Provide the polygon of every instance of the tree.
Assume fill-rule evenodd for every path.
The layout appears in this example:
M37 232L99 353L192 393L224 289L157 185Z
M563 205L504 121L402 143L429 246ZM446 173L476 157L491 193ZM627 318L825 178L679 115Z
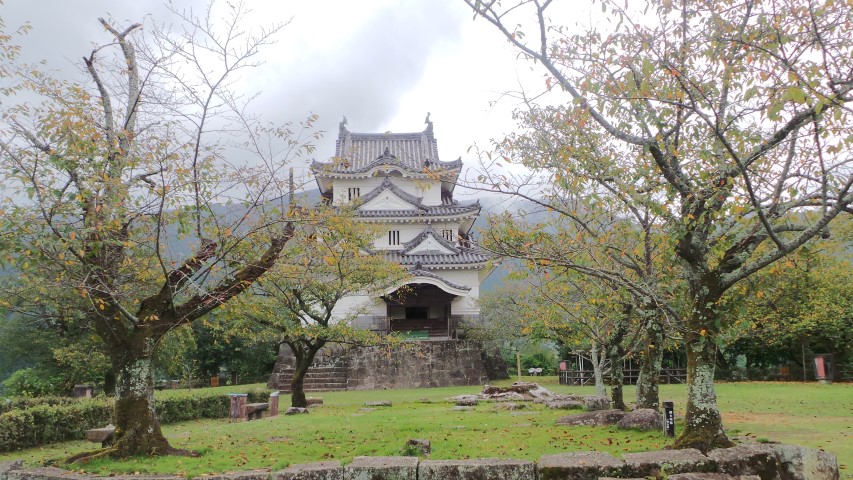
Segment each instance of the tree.
M247 7L231 2L219 12L212 4L202 17L178 12L185 28L177 35L161 29L143 38L139 23L120 28L100 20L111 42L96 48L83 60L87 83L66 82L24 65L15 65L15 49L3 44L3 72L15 81L3 92L12 103L20 91L39 96L41 103L4 107L0 167L8 195L2 201L3 261L15 274L5 286L10 308L26 310L27 305L58 305L57 296L90 324L104 345L117 379L115 408L116 440L112 447L92 455L124 456L176 453L161 432L153 401L152 357L159 342L172 330L199 318L237 296L274 265L294 233L293 220L271 200L282 196L281 164L289 158L311 148L310 120L300 128L268 126L247 114L247 101L231 88L241 70L256 65L259 52L284 25L252 31L239 27ZM266 243L254 241L261 234Z
M664 219L667 246L687 296L681 317L688 362L688 401L685 428L675 446L707 449L731 444L723 430L713 382L716 355L724 320L718 308L723 295L733 286L797 250L815 237L824 234L838 215L853 212L849 105L853 83L852 10L836 1L818 5L793 0L649 1L643 11L628 11L619 1L599 0L607 19L578 33L552 22L552 0L524 0L507 5L496 1L465 0L477 15L493 25L521 54L537 62L546 72L545 88L566 97L561 119L567 133L557 162L547 168L555 178L571 178L573 166L589 157L589 151L573 149L591 138L614 149L612 189ZM649 293L656 293L645 284L633 284Z
M232 310L232 314L266 327L269 337L290 348L296 360L291 386L291 402L293 407L308 407L303 386L305 377L317 353L330 342L363 345L380 342L381 338L367 330L357 330L350 324L361 312L359 305L338 305L346 297L360 297L360 302L368 302L370 297L386 293L389 289L399 286L408 273L404 267L386 259L382 252L373 252L374 242L379 233L372 225L362 221L346 208L322 205L310 210L310 217L294 242L290 243L283 253L287 259L278 263Z
M841 380L841 366L853 360L853 333L849 327L853 316L853 293L849 287L853 279L851 264L850 240L849 232L846 239L836 228L831 238L808 245L729 291L723 304L733 319L725 334L734 338L726 345L725 354L730 357L741 355L746 356L746 368L776 368L779 364L800 363L803 369L810 369L809 359L803 359L804 351L834 354L836 380Z

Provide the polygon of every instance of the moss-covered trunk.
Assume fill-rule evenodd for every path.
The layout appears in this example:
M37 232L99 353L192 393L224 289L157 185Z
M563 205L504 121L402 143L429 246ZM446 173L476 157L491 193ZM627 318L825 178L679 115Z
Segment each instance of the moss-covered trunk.
M123 457L139 455L154 455L171 453L173 450L162 433L155 411L152 360L154 340L142 332L131 336L123 350L111 352L117 376L114 420L116 431L113 455Z
M732 442L728 439L723 430L721 415L717 405L714 381L717 347L713 341L717 332L714 327L717 323L716 302L720 297L697 295L698 302L694 303L693 315L688 319L685 340L687 363L688 396L684 431L674 444L678 448L696 448L703 452L716 448L733 446ZM698 292L714 292L703 285Z
M662 346L664 339L662 327L655 321L647 321L644 337L644 347L640 355L640 371L637 382L636 395L636 402L637 408L645 408L659 410L660 405L659 388L659 378L662 364L663 350Z
M625 410L626 406L624 400L623 388L624 378L622 360L622 355L611 355L611 379L610 383L611 389L611 398L614 409Z

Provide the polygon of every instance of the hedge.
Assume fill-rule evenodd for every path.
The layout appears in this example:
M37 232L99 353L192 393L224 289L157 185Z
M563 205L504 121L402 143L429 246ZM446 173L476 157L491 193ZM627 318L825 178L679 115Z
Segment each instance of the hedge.
M96 398L56 404L49 401L40 402L35 399L17 403L25 407L0 414L0 452L7 452L54 442L83 439L87 429L99 428L111 423L114 401L110 398ZM190 394L159 399L155 403L159 420L163 424L206 418L223 418L229 416L230 398L220 393L207 393L203 391L194 391ZM269 391L257 389L248 392L250 402L264 402L268 400Z

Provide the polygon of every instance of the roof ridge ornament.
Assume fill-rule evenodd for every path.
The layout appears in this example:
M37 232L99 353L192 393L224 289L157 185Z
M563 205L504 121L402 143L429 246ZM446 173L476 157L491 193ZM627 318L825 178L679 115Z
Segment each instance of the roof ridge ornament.
M390 147L386 146L383 153L375 159L378 160L384 160L395 161L395 163L397 159L396 155L395 155L390 152Z

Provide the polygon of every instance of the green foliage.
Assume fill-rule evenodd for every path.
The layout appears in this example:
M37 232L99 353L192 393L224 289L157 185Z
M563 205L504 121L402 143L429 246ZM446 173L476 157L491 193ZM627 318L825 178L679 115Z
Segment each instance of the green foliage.
M114 403L112 399L102 397L82 400L54 398L16 399L9 401L0 415L0 452L14 451L33 446L69 440L82 439L86 430L103 427L110 423L113 413ZM202 419L224 418L229 416L230 399L222 389L204 389L200 390L183 390L170 395L164 395L156 400L157 417L161 423L166 424ZM270 391L258 388L247 390L249 403L268 402Z
M13 451L28 447L69 440L82 438L86 429L103 427L111 420L113 407L112 401L102 398L57 405L41 404L24 409L13 410L0 414L0 452Z
M4 390L6 394L11 396L32 397L39 397L53 395L66 391L65 378L57 372L53 372L37 367L21 369L15 372L7 379L3 383Z

